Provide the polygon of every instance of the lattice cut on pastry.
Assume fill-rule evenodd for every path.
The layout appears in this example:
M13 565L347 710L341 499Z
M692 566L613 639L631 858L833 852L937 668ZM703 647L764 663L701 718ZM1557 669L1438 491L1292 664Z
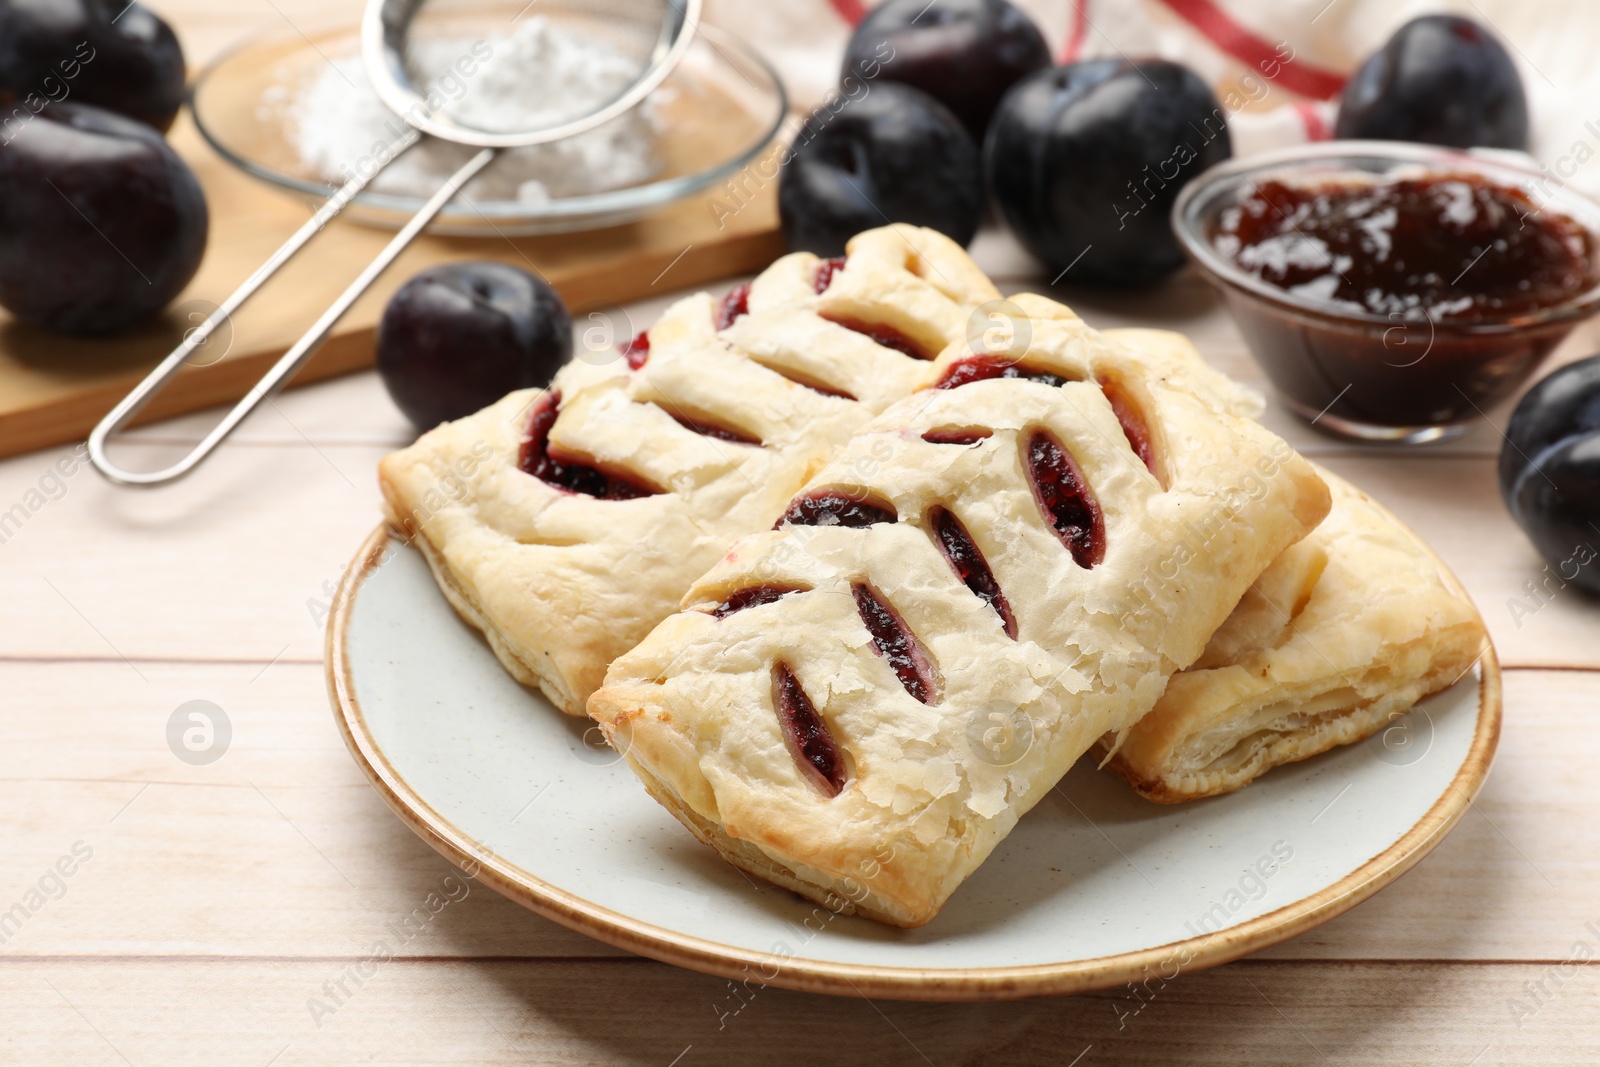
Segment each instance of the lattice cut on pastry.
M947 388L932 387L972 351L953 346L926 370L927 388L895 405L853 437L797 496L875 502L872 522L827 522L833 509L793 509L777 529L745 537L687 593L684 606L614 665L588 708L652 793L704 841L736 865L839 909L902 926L925 924L1025 813L1102 734L1127 730L1156 703L1170 675L1192 662L1262 570L1324 517L1329 492L1307 463L1283 442L1231 409L1238 397L1180 354L1137 352L1091 330L1065 309L1039 297L1018 297L1015 339L983 353L1056 378L988 376ZM1111 375L1132 401L1158 460L1147 464L1100 383ZM990 729L1021 710L1027 744L994 747ZM747 589L791 590L734 613L721 609ZM955 516L970 546L952 552L940 516Z
M563 369L549 391L523 390L468 418L439 427L382 462L379 473L390 521L422 550L447 598L465 619L483 631L499 659L518 680L538 687L565 712L578 716L610 663L674 610L686 589L743 533L771 526L805 480L867 420L918 386L938 351L963 338L974 310L999 295L960 247L934 231L898 226L867 232L851 242L843 263L792 254L720 301L702 293L677 302L651 327L611 357L585 352ZM872 338L904 339L909 355Z
M1390 725L1417 701L1458 681L1480 659L1487 637L1476 608L1427 547L1386 510L1346 482L1322 470L1334 496L1330 517L1269 567L1211 639L1199 661L1173 678L1156 708L1129 731L1108 766L1150 800L1173 803L1235 791L1272 768L1367 738Z

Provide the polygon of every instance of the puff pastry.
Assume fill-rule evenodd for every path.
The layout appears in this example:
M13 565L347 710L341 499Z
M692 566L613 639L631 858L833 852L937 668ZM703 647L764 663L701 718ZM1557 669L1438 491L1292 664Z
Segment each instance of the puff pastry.
M1286 444L1233 410L1237 399L1224 381L1192 360L1133 350L1090 329L1065 307L1024 295L1011 340L980 355L955 345L927 370L924 390L892 407L849 441L792 502L776 530L745 537L689 590L681 610L615 662L588 709L651 792L698 836L739 867L822 902L901 927L926 923L1023 815L1102 734L1127 730L1155 705L1170 675L1193 661L1263 568L1322 519L1330 501L1321 479Z
M1272 768L1370 737L1426 696L1454 683L1477 661L1487 637L1471 600L1443 575L1434 554L1389 513L1342 479L1321 471L1333 494L1333 510L1320 526L1268 568L1208 644L1199 661L1173 678L1158 705L1129 731L1108 766L1150 800L1173 803L1234 791Z
M612 661L675 609L685 590L743 533L770 526L802 483L868 419L913 390L934 355L966 334L974 309L999 295L961 248L935 231L895 225L854 238L843 263L800 253L786 257L720 303L703 293L678 302L620 359L600 368L578 359L562 370L549 391L519 391L474 416L438 428L381 462L379 475L390 521L422 550L446 596L461 615L481 630L508 671L576 716Z

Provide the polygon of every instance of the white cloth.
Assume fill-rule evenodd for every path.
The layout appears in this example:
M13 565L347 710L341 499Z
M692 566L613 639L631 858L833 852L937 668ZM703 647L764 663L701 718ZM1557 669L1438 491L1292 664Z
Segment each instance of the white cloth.
M1404 22L1422 13L1457 12L1488 24L1506 44L1521 73L1532 113L1532 153L1564 181L1593 195L1600 192L1600 5L1596 0L1016 0L1037 21L1058 59L1112 56L1158 56L1182 62L1203 75L1227 110L1236 155L1330 136L1342 80ZM872 4L866 0L707 0L708 20L750 39L778 68L797 105L808 108L823 99L838 77L843 48L853 23Z

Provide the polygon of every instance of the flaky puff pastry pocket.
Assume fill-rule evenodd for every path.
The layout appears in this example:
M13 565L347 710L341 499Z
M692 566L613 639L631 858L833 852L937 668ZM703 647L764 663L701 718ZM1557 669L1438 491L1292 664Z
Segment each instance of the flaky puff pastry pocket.
M1333 493L1333 510L1320 526L1271 565L1211 639L1199 662L1173 678L1157 706L1130 731L1107 765L1148 799L1173 803L1234 791L1272 768L1370 737L1407 711L1415 702L1456 682L1476 663L1488 639L1476 609L1427 548L1389 513L1346 482L1322 470Z
M934 355L965 334L975 309L999 295L958 245L932 230L898 226L869 231L852 240L843 261L823 261L805 252L785 257L720 301L703 292L675 303L624 355L582 352L559 373L550 390L519 391L473 416L439 427L381 462L379 476L391 523L424 553L445 596L466 620L481 630L505 668L523 684L536 685L562 710L578 716L609 664L672 612L693 580L719 559L738 535L771 526L794 491L866 421L915 389Z
M588 709L652 794L729 862L825 904L902 927L926 924L1030 808L1102 734L1127 729L1153 707L1173 672L1193 661L1263 568L1322 519L1330 502L1325 484L1290 447L1195 384L1204 370L1150 358L1094 332L1064 308L1038 297L1017 297L1011 323L980 348L954 344L928 369L927 388L889 409L850 441L791 502L777 528L742 540L687 593L683 608L614 664Z

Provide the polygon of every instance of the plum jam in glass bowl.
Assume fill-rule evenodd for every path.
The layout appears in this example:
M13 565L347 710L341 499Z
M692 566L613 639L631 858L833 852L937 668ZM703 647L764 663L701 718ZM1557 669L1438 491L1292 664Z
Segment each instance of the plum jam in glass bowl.
M1521 165L1500 153L1492 155L1395 142L1347 141L1302 146L1213 167L1188 185L1174 206L1173 226L1191 262L1220 290L1258 362L1291 409L1327 432L1360 439L1415 443L1452 437L1525 380L1544 357L1582 320L1600 310L1600 204L1562 185L1557 177Z

